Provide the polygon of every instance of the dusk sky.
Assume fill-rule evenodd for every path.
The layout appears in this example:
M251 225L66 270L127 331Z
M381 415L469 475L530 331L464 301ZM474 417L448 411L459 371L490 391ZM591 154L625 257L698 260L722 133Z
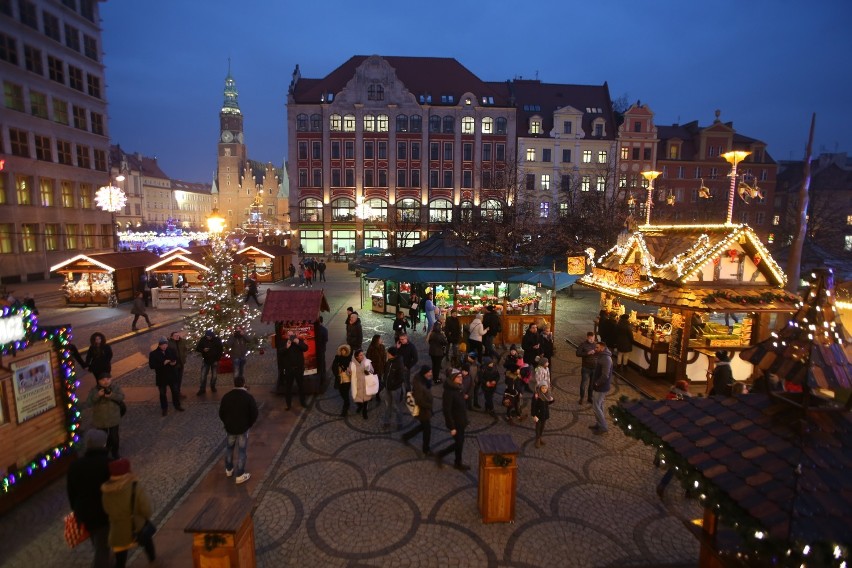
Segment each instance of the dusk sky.
M380 55L453 57L485 81L503 81L514 77L537 78L549 83L609 84L612 99L626 95L631 103L640 100L655 112L657 124L685 123L697 119L702 126L712 122L715 110L741 134L765 141L775 160L803 159L811 113L817 112L815 151L852 151L852 36L847 29L852 19L852 3L848 0L722 0L714 2L659 0L648 2L546 0L535 2L437 0L429 3L335 0L321 2L189 0L105 1L101 5L111 140L127 151L158 157L162 168L171 178L210 183L215 169L219 114L229 57L244 118L245 138L250 158L280 166L286 155L286 96L292 72L298 63L303 77L320 79L354 55Z

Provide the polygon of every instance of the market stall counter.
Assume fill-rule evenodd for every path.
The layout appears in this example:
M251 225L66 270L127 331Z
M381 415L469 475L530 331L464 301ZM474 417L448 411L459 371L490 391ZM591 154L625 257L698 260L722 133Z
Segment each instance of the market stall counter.
M146 250L135 252L116 252L87 255L78 255L52 267L51 271L62 275L66 278L63 287L67 304L86 306L91 304L98 305L106 305L113 301L121 302L132 300L139 289L139 283L147 267L157 262L160 258Z

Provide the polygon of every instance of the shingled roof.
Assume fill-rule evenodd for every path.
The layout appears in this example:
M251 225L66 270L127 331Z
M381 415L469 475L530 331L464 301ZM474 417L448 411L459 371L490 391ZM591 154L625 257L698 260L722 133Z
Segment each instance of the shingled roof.
M322 290L269 290L264 301L261 321L265 323L280 322L315 322L321 311L329 312L330 308Z

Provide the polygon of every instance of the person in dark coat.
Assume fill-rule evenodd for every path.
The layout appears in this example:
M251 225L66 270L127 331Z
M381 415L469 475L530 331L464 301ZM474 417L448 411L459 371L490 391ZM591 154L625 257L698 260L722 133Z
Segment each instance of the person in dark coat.
M419 409L416 426L402 435L402 441L406 444L410 443L410 440L419 433L422 433L422 451L424 457L431 456L431 420L433 412L433 396L431 391L433 374L430 366L424 365L412 380L413 386L412 394Z
M463 463L462 459L465 436L465 430L468 424L467 411L464 396L462 392L462 383L463 379L461 371L457 371L445 382L442 398L442 405L446 426L453 439L453 443L436 453L436 462L439 467L443 467L443 457L451 453L455 454L454 467L461 471L470 471L470 466Z
M404 392L403 388L405 372L404 364L398 356L398 351L396 347L392 346L386 350L387 360L382 377L384 388L381 393L385 406L382 421L382 427L386 429L390 428L392 417L396 420L397 430L402 427L404 399Z
M253 299L258 307L262 306L262 304L258 298L258 282L254 277L250 275L245 279L244 283L245 295L244 299L244 303L248 304L249 299Z
M730 354L726 351L717 351L715 354L716 362L711 376L712 382L712 386L709 395L733 396L733 387L736 382L733 376L730 364Z
M541 356L547 359L551 364L555 351L553 333L546 323L540 331L540 344Z
M553 402L553 398L549 392L549 387L545 382L537 385L536 390L531 403L531 415L535 424L535 437L536 435L535 447L539 448L544 445L543 434L546 422L549 418L549 405Z
M99 429L92 429L85 434L85 454L70 465L67 476L67 493L71 509L79 523L84 524L89 533L94 552L92 568L110 568L109 520L103 508L101 487L110 477L108 465L109 461L106 444L107 434Z
M218 370L218 364L223 354L223 346L221 338L218 337L212 329L207 329L205 334L199 341L196 347L195 351L201 354L202 358L201 377L199 390L196 394L199 396L206 394L206 388L208 376L210 376L210 388L211 392L215 393Z
M481 386L483 394L485 411L492 417L496 417L493 398L496 391L497 384L499 380L499 372L495 366L495 361L490 357L483 357L482 365L479 370L479 382Z
M617 322L615 312L609 312L600 320L599 328L600 340L606 344L608 349L612 352L616 350L616 344Z
M351 348L354 351L362 348L363 340L363 332L361 322L357 313L353 311L348 317L346 329L346 342Z
M318 373L319 373L321 384L325 384L326 376L326 350L328 342L328 329L323 325L324 319L320 315L314 323L315 348L316 352Z
M166 392L167 388L171 390L172 400L175 409L182 412L184 409L181 405L177 384L178 376L178 355L173 349L169 348L169 343L167 338L161 337L158 342L158 347L149 354L149 367L155 371L156 384L159 390L159 394L162 416L166 416L168 406Z
M411 291L410 298L409 317L412 323L411 324L412 331L416 331L419 320L419 313L422 308L420 304L420 299L416 293L417 292Z
M107 375L111 373L111 362L113 354L110 344L108 345L104 334L100 332L94 332L90 338L90 345L85 357L85 362L84 366L94 375L96 380L102 376Z
M613 364L612 359L612 355L605 343L601 341L597 343L596 350L597 355L596 364L592 377L593 397L593 409L596 419L596 424L589 427L597 434L602 434L608 432L608 427L604 408L606 395L609 391L611 387L612 373Z
M143 293L138 291L133 301L133 305L130 312L134 317L132 324L132 331L137 331L137 323L140 317L144 318L150 328L153 325L148 315Z
M181 392L182 381L187 359L187 349L186 340L182 338L179 331L174 331L170 334L169 341L169 347L177 352L178 358L178 368L177 389L180 394L180 399L187 398Z
M450 366L457 366L460 364L459 353L459 345L462 339L462 329L460 320L458 317L458 311L453 309L445 320L443 328L448 342L448 347L447 356Z
M398 356L402 359L406 369L405 380L406 390L411 390L411 371L417 363L419 358L417 350L414 345L410 343L408 334L401 334L397 340L396 346L398 350Z
M535 323L530 324L522 339L523 361L530 366L534 366L536 357L541 356L541 345L537 325Z
M433 327L427 336L428 351L432 364L432 368L433 376L440 376L441 367L448 343L448 341L443 331L440 321L434 323Z
M494 347L494 342L496 335L502 331L502 328L500 316L497 312L494 305L487 305L485 313L483 317L483 325L488 331L483 337L483 342L484 354L498 359L499 357Z
M219 418L223 423L226 433L225 466L225 472L228 477L236 475L235 483L240 484L250 479L250 474L244 471L247 458L248 431L255 423L258 417L258 409L255 399L245 388L245 380L243 376L237 374L234 378L234 388L223 396L219 408ZM233 456L235 447L238 451L238 455L235 470Z
M318 280L320 282L326 282L325 273L327 266L324 260L320 260L317 266Z
M400 335L406 334L409 327L409 324L405 317L404 313L400 310L401 311L397 311L396 317L393 322L392 327L396 338L398 339Z
M633 347L633 332L627 313L620 316L614 332L614 342L617 353L618 363L615 367L626 371L629 361L630 353Z
M299 392L299 397L300 405L304 408L307 406L304 381L304 369L305 365L304 354L308 349L308 345L294 333L290 333L284 345L285 353L285 373L284 394L287 411L291 409L293 383L295 382Z
M341 397L343 404L341 414L342 418L346 416L350 407L351 397L351 378L348 370L350 366L352 357L352 351L348 344L342 344L338 348L331 365L331 371L334 375L335 385Z
M581 369L580 395L578 404L582 405L585 399L592 404L593 383L592 379L597 359L595 335L594 332L587 332L585 341L581 342L578 346L576 352L576 356L582 358ZM588 386L587 399L586 396L586 387Z

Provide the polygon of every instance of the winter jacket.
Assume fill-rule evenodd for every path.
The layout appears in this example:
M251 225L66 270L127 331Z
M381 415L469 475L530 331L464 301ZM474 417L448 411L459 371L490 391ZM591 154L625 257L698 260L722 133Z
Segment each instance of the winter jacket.
M479 375L479 380L484 390L489 390L493 392L495 390L500 377L499 372L492 364L490 365L486 365L480 368Z
M230 355L232 359L245 359L249 350L249 346L246 338L243 334L239 335L235 333L227 340L227 345L230 351Z
M617 324L615 319L607 316L601 319L598 325L598 330L601 341L605 343L609 349L615 348L616 329Z
M172 349L177 353L178 357L179 368L185 366L187 358L187 349L186 340L184 339L175 340L170 338L169 340L168 347Z
M403 386L405 375L405 369L403 361L399 357L395 357L389 360L385 370L384 379L385 388L386 388L390 391L395 391Z
M446 427L450 430L464 429L468 423L466 405L461 386L456 384L455 381L448 380L444 384L442 399L442 404Z
M97 332L91 336L90 345L85 357L85 367L97 378L111 373L111 361L113 357L113 352L111 348L107 343L103 334ZM101 340L100 346L95 344L95 336L100 336Z
M543 384L546 384L549 390L551 387L551 375L549 366L538 365L535 369L534 374L534 378L536 387Z
M532 399L530 412L531 416L535 417L543 421L549 419L549 403L541 398L537 395L534 395Z
M250 429L254 424L258 417L258 408L254 397L244 388L234 388L225 394L221 399L219 411L219 417L223 423L226 431L230 435L241 435Z
M138 531L152 514L147 495L133 473L129 473L116 477L110 477L102 486L102 505L109 518L109 545L114 549L122 550L130 547L134 544L133 533L134 528ZM136 481L135 488L136 497L133 511L131 507L132 493L134 485Z
M71 509L75 514L78 521L90 529L95 529L108 525L108 516L103 508L101 497L101 486L109 479L108 458L107 448L87 450L84 456L71 463L67 475L67 492Z
M446 319L444 326L444 332L449 344L458 344L461 340L462 334L460 321L458 317L448 316Z
M384 377L387 365L387 352L385 346L382 344L378 343L374 345L372 343L364 355L372 362L375 373L380 377Z
M529 365L534 365L537 356L541 355L540 338L539 333L527 330L522 338L523 360Z
M308 349L308 345L300 339L298 343L294 341L290 341L290 346L285 348L283 354L285 367L288 369L296 369L294 370L304 369L305 365L304 354Z
M348 345L343 345L338 348L337 353L332 362L331 370L333 375L335 378L335 385L338 386L342 383L350 383L350 378L348 374L348 370L352 359L351 350ZM341 375L341 371L346 371L346 374Z
M507 355L503 365L506 372L517 373L520 365L521 357L517 353L517 352L513 355L511 352Z
M576 356L582 357L582 368L594 369L597 360L596 345L597 345L595 341L590 341L586 340L579 345L576 351Z
M133 305L130 311L131 314L136 315L146 315L147 311L145 303L144 298L140 297L136 297L133 301Z
M428 422L431 420L433 408L433 396L431 390L431 382L426 379L422 373L418 373L412 380L412 394L419 409L419 413L417 419L422 422Z
M712 377L713 385L710 392L710 395L732 396L732 388L736 381L733 376L730 364L729 362L717 361L714 369L712 373Z
M178 376L178 369L177 365L166 364L166 361L177 360L177 352L167 347L164 351L158 347L149 354L149 367L155 371L156 386L167 386L177 380Z
M620 353L627 353L632 351L633 345L633 333L631 324L626 320L622 320L617 323L614 334L614 341L616 349Z
M486 311L483 317L483 326L489 330L487 334L493 337L497 335L502 329L500 318L499 314L495 311Z
M470 340L475 341L481 342L486 331L482 320L482 314L477 314L474 318L470 323L468 327L469 335Z
M363 340L363 336L362 325L360 319L357 319L354 323L348 324L346 330L346 343L354 350L362 348Z
M372 400L372 395L367 395L366 391L365 374L374 374L372 363L366 356L360 363L354 357L350 363L349 370L351 385L351 390L350 392L352 400L357 403L363 403Z
M409 325L405 318L395 318L393 323L392 328L397 335L406 334L409 327Z
M539 338L540 344L541 355L551 361L555 352L553 338L553 333L541 333Z
M104 396L100 396L101 385L96 384L90 391L87 399L92 408L92 425L96 428L105 429L119 425L121 417L118 403L124 400L125 396L121 388L117 383L113 382L108 389L109 393Z
M411 369L418 363L418 356L417 349L410 343L402 344L398 347L398 352L397 356L402 359L407 369Z
M195 351L201 354L204 362L209 364L217 362L220 360L223 354L223 347L221 339L217 336L209 337L205 334L199 341L196 347Z
M611 387L612 369L613 368L612 355L609 349L606 348L598 354L595 368L593 373L592 380L593 387L595 392L601 392L605 393L609 391Z
M432 330L430 331L427 339L428 343L428 352L430 357L442 357L445 353L448 342L447 338L444 334L440 323L439 322L434 325Z

